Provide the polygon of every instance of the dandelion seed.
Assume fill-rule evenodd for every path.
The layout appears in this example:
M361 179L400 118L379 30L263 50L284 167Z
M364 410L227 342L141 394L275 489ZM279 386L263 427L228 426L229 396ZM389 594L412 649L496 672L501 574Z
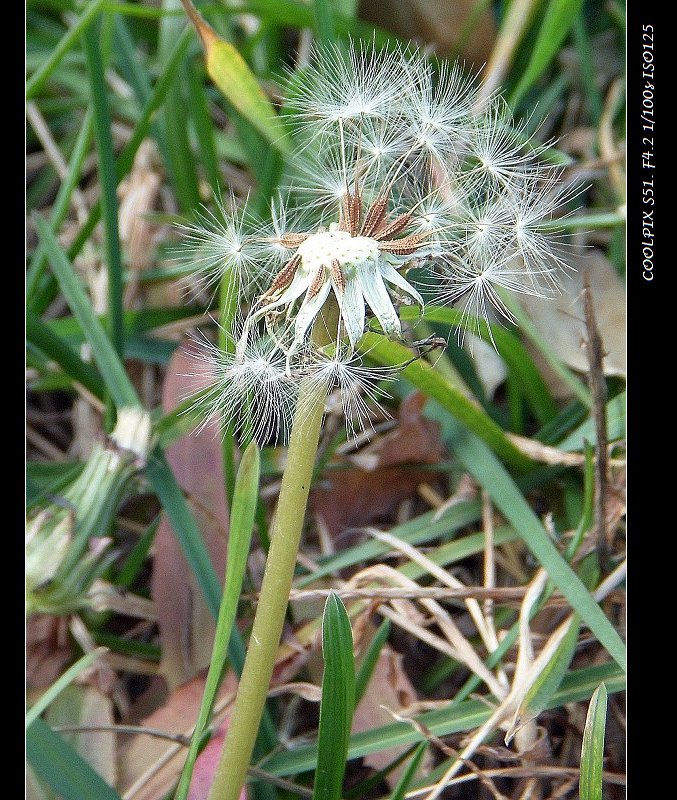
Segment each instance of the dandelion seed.
M241 297L252 296L258 289L262 270L266 267L261 263L262 247L257 243L254 233L260 231L260 222L249 212L246 202L238 209L233 195L226 205L220 196L215 198L216 212L203 208L195 213L195 221L177 225L183 236L182 246L175 253L177 261L191 268L189 278L200 286L209 289L219 283L226 274L231 274L236 281L237 290Z
M192 353L198 370L191 375L201 377L208 388L205 393L198 396L187 411L200 413L203 419L198 431L214 418L221 426L231 425L236 434L262 442L275 442L282 438L290 426L296 399L296 384L287 375L284 355L276 341L266 334L248 337L244 347L234 352L221 350L201 333L193 338L194 349Z
M366 366L361 356L355 353L348 347L340 345L334 348L331 355L317 350L308 354L305 374L311 383L329 395L336 390L342 409L348 435L352 439L358 434L372 427L373 419L391 417L380 402L391 397L380 384L393 381L399 372L397 368Z

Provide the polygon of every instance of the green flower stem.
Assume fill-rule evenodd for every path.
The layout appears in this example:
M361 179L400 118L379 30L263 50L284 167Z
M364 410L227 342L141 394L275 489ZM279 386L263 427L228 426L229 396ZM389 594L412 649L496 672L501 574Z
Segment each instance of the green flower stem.
M288 449L288 458L282 481L266 567L248 649L229 728L208 800L237 800L244 784L270 683L284 623L287 604L292 582L320 432L325 400L325 388L308 382L301 387Z

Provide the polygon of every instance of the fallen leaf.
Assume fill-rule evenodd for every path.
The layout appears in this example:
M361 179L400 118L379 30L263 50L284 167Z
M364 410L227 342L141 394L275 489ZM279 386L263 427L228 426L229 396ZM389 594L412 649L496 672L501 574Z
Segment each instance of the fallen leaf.
M347 528L362 526L378 518L392 513L403 500L414 495L419 484L435 480L435 472L412 469L409 465L438 463L443 455L443 444L440 437L438 424L423 417L422 412L427 397L415 391L402 401L399 413L399 423L395 429L381 436L358 453L341 459L349 467L331 471L311 493L309 506L315 514L321 517L330 534L334 537Z
M131 736L120 749L119 765L120 773L119 787L122 793L129 791L146 774L148 778L134 795L134 800L160 800L176 786L187 754L187 747L162 739L143 734ZM169 733L189 735L197 718L205 684L205 673L174 689L162 706L136 723L144 727L157 729ZM234 672L230 671L225 675L217 697L217 702L234 694L238 685ZM209 762L209 757L200 765L200 758L196 763L194 775L198 775L198 784L205 776ZM150 775L154 765L159 765L157 771ZM200 795L191 795L192 800L196 800Z
M352 733L354 734L392 723L393 717L390 711L397 713L402 709L410 705L418 699L416 690L403 669L401 655L397 653L386 643L381 650L369 683L353 715ZM397 746L365 755L363 759L365 765L377 771L381 770L407 750L407 746ZM390 772L385 779L392 790L396 785L402 773L408 767L406 762Z
M26 681L28 689L43 689L51 686L62 673L65 666L73 659L73 652L68 633L68 618L43 614L36 614L29 617L26 624Z
M597 249L583 255L569 254L566 261L576 270L561 275L561 293L554 298L540 298L521 295L519 301L545 341L565 364L576 371L587 373L589 367L584 344L586 337L583 307L583 273L588 271L595 315L605 353L603 364L605 375L624 377L626 372L626 298L623 283L607 258ZM571 394L570 389L552 372L537 349L528 342L528 348L553 394L560 399Z
M79 685L71 684L62 691L50 705L45 715L46 720L53 729L59 726L114 726L113 703L109 696L91 685ZM112 731L87 731L82 733L72 732L64 732L60 734L91 767L111 786L115 786L117 778L116 759L116 734Z
M215 623L167 519L163 516L155 539L152 597L156 605L162 652L161 670L172 688L184 683L209 664L215 630ZM228 522L219 431L216 423L210 423L199 432L184 436L167 448L167 457L178 483L186 493L190 507L195 515L217 574L224 576ZM204 386L205 376L190 376L185 373L195 372L195 364L185 346L179 346L170 360L163 389L163 409L170 412L184 398Z
M496 30L493 14L490 8L485 10L474 23L472 30L466 41L462 41L465 26L477 5L477 0L383 0L377 3L362 3L361 12L364 18L408 39L422 39L435 46L435 51L441 55L449 55L461 45L461 55L469 63L479 67L488 61L494 42Z

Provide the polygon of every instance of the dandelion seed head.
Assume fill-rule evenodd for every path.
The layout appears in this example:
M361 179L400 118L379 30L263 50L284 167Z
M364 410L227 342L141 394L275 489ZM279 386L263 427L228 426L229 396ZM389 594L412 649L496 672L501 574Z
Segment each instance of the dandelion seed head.
M284 108L292 139L281 192L272 202L268 219L258 220L243 203L218 204L215 212L205 210L183 230L198 274L212 284L231 272L236 275L247 310L230 352L213 356L217 376L207 409L227 417L248 417L249 422L237 424L264 437L289 426L300 383L308 379L340 395L347 423L360 428L379 396L359 350L369 326L377 325L386 337L400 339L407 335L399 314L401 305L425 306L419 288L425 287L432 303L455 304L462 310L460 331L497 318L513 322L502 295L507 292L546 296L554 291L566 261L547 227L574 193L562 188L561 174L542 162L543 147L528 136L526 123L515 125L505 103L497 96L483 98L480 81L457 66L431 63L418 48L399 46L385 53L373 43L318 45L307 66L286 76ZM319 325L335 347L331 354L316 349L313 336Z

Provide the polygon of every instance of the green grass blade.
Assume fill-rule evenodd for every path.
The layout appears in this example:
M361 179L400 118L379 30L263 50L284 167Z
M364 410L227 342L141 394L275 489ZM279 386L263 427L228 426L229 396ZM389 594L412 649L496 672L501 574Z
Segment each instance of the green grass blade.
M218 196L221 182L214 136L214 129L205 92L198 69L189 61L186 66L186 70L191 101L191 113L199 151L206 174L207 180L214 195Z
M47 222L39 217L35 217L35 222L40 238L44 243L49 261L62 291L73 313L77 317L91 347L95 359L110 395L117 407L140 405L137 394L126 373L124 367L104 330L94 313L91 305L79 280L65 254L58 243Z
M149 458L145 471L146 476L167 515L187 561L195 576L206 603L215 620L218 618L222 594L220 584L197 524L191 511L161 448L157 446ZM234 627L229 644L229 654L231 662L237 673L241 673L244 660L244 646L238 630ZM266 709L262 722L260 742L269 751L277 740L276 729L269 714Z
M160 524L161 516L158 514L156 518L148 525L146 531L140 536L119 570L114 581L117 587L129 588L137 577L150 550L153 544L157 530Z
M591 444L586 442L584 450L585 460L584 471L584 488L582 502L583 506L581 516L575 532L568 545L565 556L569 562L573 559L585 535L592 526L594 519L595 470L594 455L594 448Z
M439 519L435 520L436 512L432 511L418 517L391 530L392 534L413 545L438 538L450 536L465 526L478 520L481 515L481 507L479 501L465 501L452 505ZM355 546L336 555L325 561L318 570L297 579L294 586L301 588L329 574L364 561L376 558L389 551L390 546L375 540L370 540L362 544Z
M325 43L329 43L334 41L336 34L331 0L313 0L313 4L315 21L315 28L318 41Z
M185 94L186 75L185 62L180 68L178 78L168 90L161 112L161 126L167 147L167 164L181 209L186 212L196 207L200 200L198 179L188 133L188 109L190 102ZM185 22L179 17L164 16L160 21L158 33L158 56L162 61L166 58L181 35ZM162 0L162 7L170 11L180 8L180 0Z
M428 741L423 741L417 745L410 762L397 784L389 800L403 800L413 778L417 770L428 745Z
M569 628L547 664L532 685L526 695L522 704L530 716L539 714L548 704L560 685L562 680L568 669L576 649L580 629L580 625L577 615L573 615Z
M322 644L324 667L319 724L317 765L312 800L340 800L346 763L355 696L355 674L352 633L348 616L344 606L339 597L333 591L327 599L324 610Z
M115 28L114 33L116 45L114 52L122 75L132 87L141 108L145 106L152 94L152 84L150 75L139 55L138 49L125 21L120 15L115 15ZM156 121L151 124L150 129L156 141L164 163L168 162L166 138L161 126Z
M563 42L581 11L583 0L550 0L546 9L535 43L531 49L529 61L519 81L510 98L510 104L514 108L524 95L545 70L558 52Z
M123 320L125 328L125 337L130 338L151 332L157 328L177 322L193 316L201 316L203 312L202 307L192 306L178 306L176 307L154 307L138 309L129 309L124 312ZM68 341L73 346L80 344L85 338L77 317L70 316L51 320L49 324L55 333ZM98 314L97 319L104 328L107 324L107 316Z
M383 782L388 776L408 759L416 748L415 746L406 750L392 760L385 766L377 772L374 772L366 778L358 783L352 785L344 792L343 796L344 800L358 800L361 798L373 796L374 791L378 789Z
M493 502L548 573L550 578L585 623L621 667L625 669L626 656L625 647L619 635L598 604L552 542L545 529L503 466L485 444L469 432L457 426L457 434L453 437L452 448L465 467L488 492Z
M119 356L124 352L124 340L122 286L122 262L118 226L117 181L112 135L112 121L109 107L99 35L96 25L92 25L84 34L83 41L94 113L95 133L97 148L99 183L101 187L100 199L103 219L105 259L107 271L107 295L110 340Z
M157 447L152 453L145 468L145 474L169 519L173 531L178 540L189 566L193 572L206 603L214 618L218 618L221 596L220 583L208 553L201 534L194 517L189 508L183 493L161 449Z
M594 128L597 130L603 110L604 101L600 90L597 84L597 78L592 55L591 44L585 24L584 13L579 13L574 21L573 28L573 37L577 52L581 79L586 93Z
M51 327L27 309L26 314L26 336L27 340L56 362L73 380L81 384L96 397L102 399L105 391L105 386L98 371L90 364L84 362L71 346L55 333Z
M51 503L51 497L63 491L66 486L76 479L84 467L84 462L73 461L67 462L46 462L26 461L26 510L29 511L39 504Z
M37 775L65 800L91 800L95 797L99 800L120 800L118 793L106 783L96 771L60 736L51 729L42 719L38 718L26 730L26 753L31 766Z
M503 431L486 413L479 405L458 388L452 385L429 364L421 359L416 359L401 371L402 376L427 395L437 401L460 422L485 442L505 461L520 469L527 469L532 466L531 461L510 442ZM412 355L410 350L398 342L390 341L380 334L368 332L360 340L360 351L371 359L385 366L399 366L411 361Z
M566 703L576 702L590 697L603 680L609 692L619 692L625 688L625 675L614 662L602 665L569 672L548 704L548 708L556 708ZM458 704L451 704L443 709L427 712L415 718L436 736L442 737L478 728L491 716L492 710L480 700L467 700ZM356 758L398 746L410 746L422 740L422 734L406 722L396 722L353 735L350 740L347 759ZM274 776L290 775L312 770L317 762L317 744L309 744L290 751L273 755L259 766Z
M609 442L617 441L625 437L626 417L626 392L623 391L606 403L607 431L607 438ZM596 443L596 438L595 424L593 418L588 418L557 445L561 449L567 451L579 451L584 449L585 442Z
M258 493L260 470L260 456L256 444L252 441L243 455L238 472L233 495L230 518L226 571L224 590L218 617L213 650L198 717L188 753L181 776L175 800L186 800L194 767L202 738L208 726L221 678L246 568L254 522Z
M366 689L381 651L390 634L391 626L390 620L385 618L377 630L367 650L362 658L356 677L355 684L355 708L358 705Z
M580 800L602 800L602 781L607 702L607 689L603 682L595 691L590 701L584 730L581 757L579 790Z
M99 630L93 633L93 637L96 644L107 647L110 651L139 658L158 663L161 661L162 651L161 646L127 638L123 636L103 632Z
M25 724L27 728L41 715L55 698L101 655L102 650L94 650L87 653L67 669L58 678L39 698L26 713Z
M519 327L534 345L539 350L550 367L567 385L574 395L589 408L593 407L589 390L585 385L559 358L552 347L545 339L514 297L504 292L501 297L508 309L517 321Z
M117 159L116 166L118 182L122 180L131 169L137 150L147 134L154 116L164 101L167 93L173 84L175 74L184 56L192 37L191 31L187 28L178 39L147 102L144 107L131 137ZM74 259L93 232L101 216L101 202L97 200L90 210L88 217L75 239L68 249L68 258ZM55 292L55 285L49 284L35 296L31 305L36 314L42 313L53 299Z
M557 407L544 381L523 345L515 335L500 325L489 326L484 320L463 315L459 310L449 307L426 306L424 317L427 321L436 322L455 327L462 324L469 330L476 333L486 342L494 344L499 354L505 361L508 367L515 375L540 425L544 425L556 415ZM402 309L402 317L414 320L416 309Z
M88 109L82 122L69 162L67 175L61 184L53 204L50 216L50 228L56 233L68 212L73 191L80 181L82 166L89 148L94 128L94 118L92 110ZM39 245L32 256L26 275L26 294L30 304L44 272L46 257L44 247Z
M53 73L65 55L77 42L80 36L92 22L99 12L104 0L95 0L89 3L79 18L65 34L44 62L33 74L26 84L26 99L28 100L34 97Z
M205 52L205 61L208 75L231 105L249 122L275 147L285 153L289 150L285 137L285 129L278 117L272 104L265 94L249 66L235 47L223 39L204 20L197 12L192 4L184 1L184 7L199 36Z
M248 11L276 24L300 28L313 28L315 24L314 10L310 4L305 4L291 0L251 0L246 4ZM398 40L395 36L369 23L337 13L333 16L336 29L339 34L363 38L368 41L374 41L377 46L389 47Z

